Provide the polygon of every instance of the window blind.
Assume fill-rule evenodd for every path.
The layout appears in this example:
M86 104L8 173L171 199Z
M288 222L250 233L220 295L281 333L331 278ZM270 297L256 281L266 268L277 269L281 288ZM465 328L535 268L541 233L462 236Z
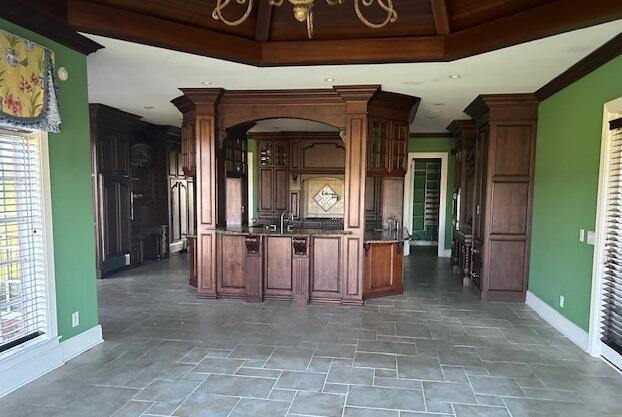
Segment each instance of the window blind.
M0 353L45 333L47 329L47 296L45 274L45 258L42 193L40 169L40 152L38 138L32 135L0 130Z
M610 136L608 158L607 203L606 214L605 237L603 280L601 338L602 342L622 355L622 122L622 118L610 122Z

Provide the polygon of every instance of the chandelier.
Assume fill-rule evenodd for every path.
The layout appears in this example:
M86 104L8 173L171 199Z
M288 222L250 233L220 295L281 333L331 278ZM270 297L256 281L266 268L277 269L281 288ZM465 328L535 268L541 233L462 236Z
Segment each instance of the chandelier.
M365 25L373 29L381 28L398 20L398 15L393 5L393 0L354 0L354 9L360 21ZM230 20L223 16L223 11L230 4L232 0L218 0L212 14L213 19L221 21L229 26L237 26L243 23L251 14L255 0L234 0L239 4L247 6L246 10L242 16L235 20ZM287 0L292 4L294 18L301 23L306 21L309 40L313 37L313 10L314 0ZM362 10L373 5L386 12L386 16L380 21L375 22L371 21L364 16ZM269 6L282 6L285 0L256 0L259 1L268 1ZM325 0L327 4L331 6L343 4L343 0Z

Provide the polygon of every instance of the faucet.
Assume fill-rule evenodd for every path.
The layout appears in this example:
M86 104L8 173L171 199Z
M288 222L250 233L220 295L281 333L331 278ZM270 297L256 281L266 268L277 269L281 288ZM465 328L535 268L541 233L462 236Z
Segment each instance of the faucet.
M289 213L289 218L288 220L293 222L293 213L289 211L286 210L282 212L280 218L280 232L283 233L284 231L284 221L285 215ZM288 230L289 232L289 227Z

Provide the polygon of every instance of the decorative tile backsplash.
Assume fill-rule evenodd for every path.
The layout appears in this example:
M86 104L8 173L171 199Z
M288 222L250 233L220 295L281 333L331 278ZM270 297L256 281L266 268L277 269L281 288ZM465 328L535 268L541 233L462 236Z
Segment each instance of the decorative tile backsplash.
M317 177L315 178L308 178L304 180L304 188L305 212L305 217L343 217L344 213L344 180L340 178L328 177Z

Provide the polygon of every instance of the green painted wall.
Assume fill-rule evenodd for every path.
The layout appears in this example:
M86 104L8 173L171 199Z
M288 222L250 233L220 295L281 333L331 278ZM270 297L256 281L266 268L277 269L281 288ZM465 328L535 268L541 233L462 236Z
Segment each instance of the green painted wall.
M55 51L56 66L67 68L70 78L66 81L58 81L58 101L62 120L61 133L49 135L49 161L50 169L55 272L58 330L64 341L98 324L96 283L95 278L95 248L92 186L90 172L90 139L88 106L86 56L0 18L0 28L31 40ZM71 328L71 314L75 311L80 311L80 326Z
M622 73L622 55L541 103L539 112L534 191L534 197L529 290L568 319L587 331L589 327L593 247L578 241L579 229L594 230L595 226L603 109L603 104L622 95L622 83L619 78ZM559 295L565 296L565 309L559 307Z
M454 159L451 154L454 144L454 139L449 136L445 138L436 138L438 137L427 138L423 137L410 139L408 149L409 152L445 152L449 153L447 172L448 176L447 183L446 210L445 235L445 249L451 249L452 245L453 229L452 219L454 180Z

